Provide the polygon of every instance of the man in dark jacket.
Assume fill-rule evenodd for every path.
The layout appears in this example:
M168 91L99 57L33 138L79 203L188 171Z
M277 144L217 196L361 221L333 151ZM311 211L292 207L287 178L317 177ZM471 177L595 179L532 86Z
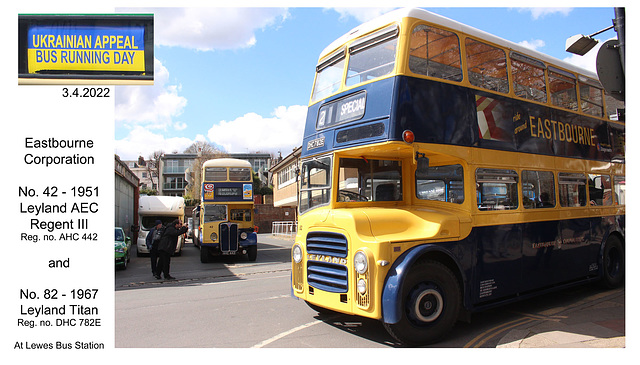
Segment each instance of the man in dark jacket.
M155 220L155 225L148 233L146 239L146 244L150 254L151 266L152 273L156 279L160 279L160 277L157 269L158 259L158 248L161 236L162 236L163 230L162 222L159 220Z
M186 233L188 229L188 225L183 225L180 220L176 219L166 227L163 234L158 247L159 260L157 270L157 275L158 277L162 271L165 279L173 280L175 278L169 274L170 268L170 263L171 255L174 253L177 246L177 242L180 235Z

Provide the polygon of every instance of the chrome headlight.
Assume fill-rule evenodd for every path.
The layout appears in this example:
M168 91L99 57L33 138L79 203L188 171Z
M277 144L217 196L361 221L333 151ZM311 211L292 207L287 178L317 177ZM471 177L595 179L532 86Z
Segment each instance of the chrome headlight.
M302 259L302 250L300 246L298 245L294 245L292 252L292 257L295 263L300 263Z
M217 235L214 231L212 234L211 232L210 239L213 241L217 241L218 236Z
M242 240L246 240L248 236L246 232L241 232L240 235L240 239Z
M368 266L367 257L365 253L361 251L359 251L355 254L354 259L354 265L356 272L360 274L364 274L367 270Z
M367 290L367 285L365 280L363 279L359 279L357 282L357 289L360 294L365 294Z

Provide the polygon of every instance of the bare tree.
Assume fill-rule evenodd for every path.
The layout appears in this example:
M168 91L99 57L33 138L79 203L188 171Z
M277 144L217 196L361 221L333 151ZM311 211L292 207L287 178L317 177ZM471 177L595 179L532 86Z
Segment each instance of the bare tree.
M202 166L207 160L229 156L227 154L211 144L205 141L196 141L183 152L186 153L193 153L199 155L194 160L191 168L192 172L192 179L190 184L185 194L189 196L193 199L199 199L201 192L202 178L201 174Z
M159 150L154 152L148 157L148 161L146 163L146 167L152 184L157 186L156 190L160 190L159 182L160 176L160 170L159 172L160 164L160 160L164 154L165 151Z
M210 143L205 141L197 141L185 149L183 153L189 153L207 155L216 155L224 153L221 150Z

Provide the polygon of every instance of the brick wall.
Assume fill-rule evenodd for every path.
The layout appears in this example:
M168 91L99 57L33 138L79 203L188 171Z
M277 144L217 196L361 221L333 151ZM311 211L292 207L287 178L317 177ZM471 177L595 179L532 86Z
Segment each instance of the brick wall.
M271 233L272 222L277 221L295 221L296 217L296 207L274 207L273 204L255 204L254 225L258 226L258 233ZM193 207L191 206L185 208L185 214L187 218L190 217Z
M256 212L254 219L254 225L258 226L259 230L258 233L271 233L272 222L277 221L294 221L296 216L296 209L291 207L275 207L270 204L255 204Z

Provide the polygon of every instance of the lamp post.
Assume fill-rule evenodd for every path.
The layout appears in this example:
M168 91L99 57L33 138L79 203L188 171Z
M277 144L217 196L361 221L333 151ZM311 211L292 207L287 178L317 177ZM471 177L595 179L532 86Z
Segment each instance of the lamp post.
M587 36L581 34L573 36L567 39L565 48L567 52L573 53L582 56L592 49L598 42L594 36L611 29L615 29L619 39L607 41L598 52L596 63L596 67L599 79L605 90L615 98L624 102L625 56L625 8L614 8L615 18L613 21L613 25Z

